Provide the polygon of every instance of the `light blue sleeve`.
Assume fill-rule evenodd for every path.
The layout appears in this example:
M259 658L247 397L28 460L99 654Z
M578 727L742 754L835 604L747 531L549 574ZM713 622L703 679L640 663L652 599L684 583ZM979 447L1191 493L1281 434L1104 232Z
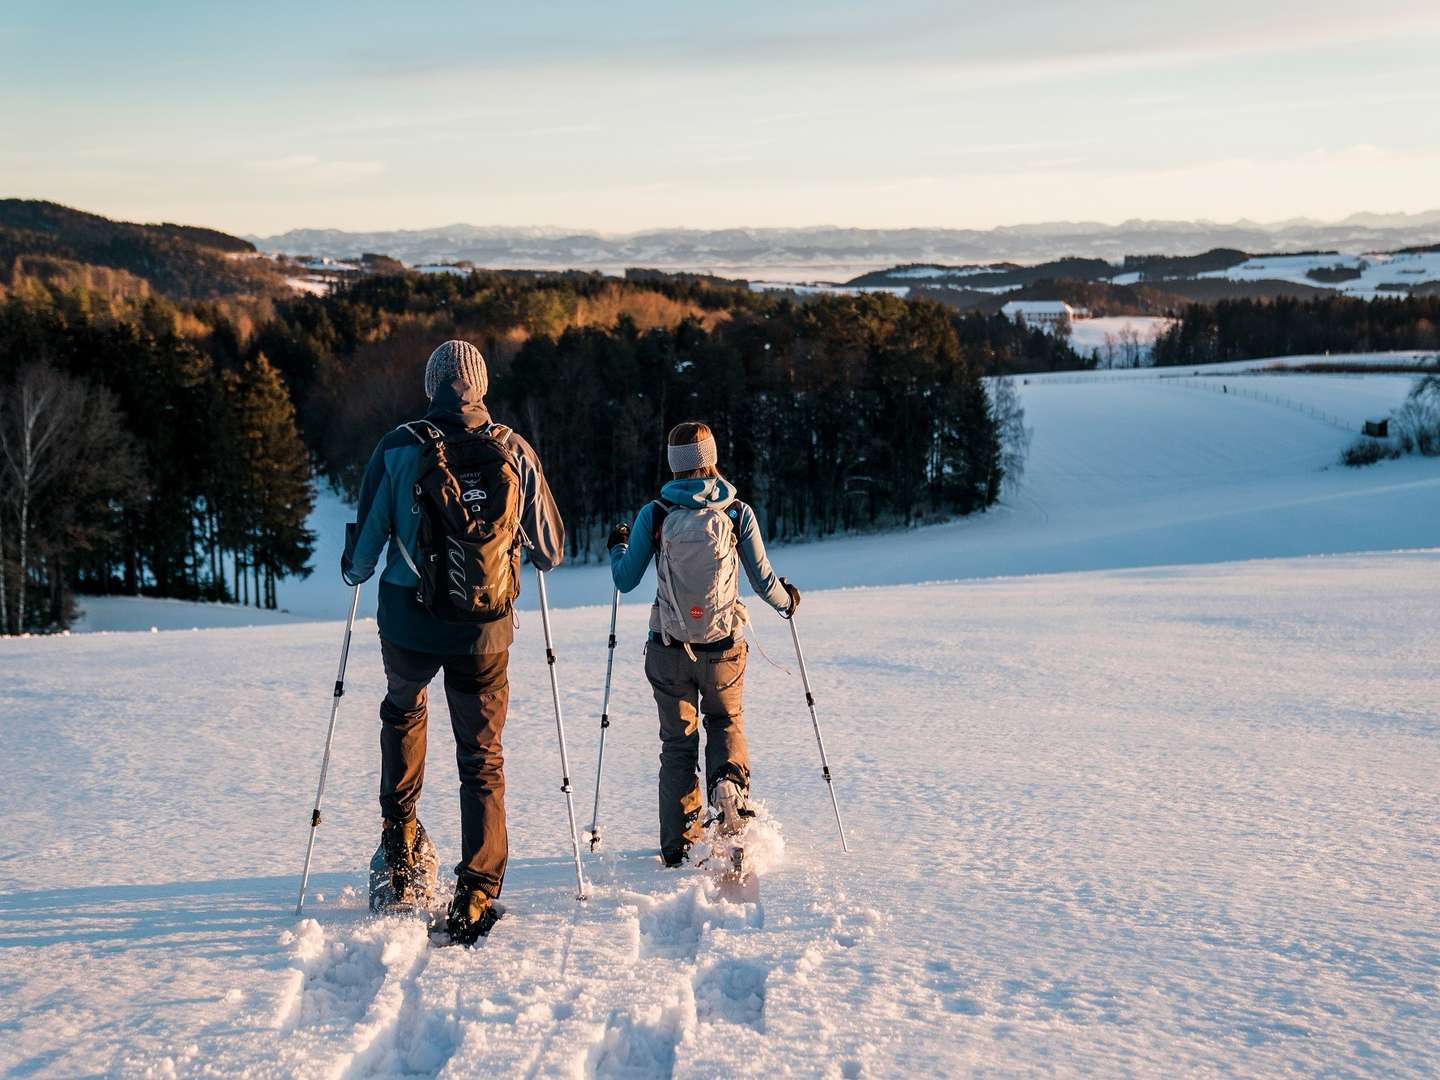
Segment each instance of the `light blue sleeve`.
M624 594L636 589L643 577L654 554L652 528L654 502L648 502L638 513L631 528L629 545L616 547L609 552L614 584Z
M738 552L754 593L780 613L788 610L790 602L789 595L775 573L768 559L755 515L749 504L737 503L731 512L737 528Z

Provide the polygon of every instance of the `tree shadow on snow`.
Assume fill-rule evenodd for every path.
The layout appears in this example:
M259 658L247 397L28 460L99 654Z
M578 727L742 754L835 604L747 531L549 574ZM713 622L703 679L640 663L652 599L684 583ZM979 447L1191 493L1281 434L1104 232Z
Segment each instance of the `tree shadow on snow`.
M152 947L158 939L172 938L192 951L197 942L204 941L209 952L219 954L248 947L245 939L266 925L279 929L293 924L297 875L62 888L10 893L0 896L0 948L34 948L52 944L89 943L94 953L121 952L142 943ZM330 895L358 879L347 874L316 874L311 877L310 896ZM316 913L330 905L316 904Z

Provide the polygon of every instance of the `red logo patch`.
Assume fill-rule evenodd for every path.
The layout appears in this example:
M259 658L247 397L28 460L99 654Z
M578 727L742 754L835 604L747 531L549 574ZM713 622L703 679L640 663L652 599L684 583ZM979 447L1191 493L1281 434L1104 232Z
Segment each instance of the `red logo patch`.
M697 620L701 619L704 613L702 608L698 606L690 608L690 615L692 619Z

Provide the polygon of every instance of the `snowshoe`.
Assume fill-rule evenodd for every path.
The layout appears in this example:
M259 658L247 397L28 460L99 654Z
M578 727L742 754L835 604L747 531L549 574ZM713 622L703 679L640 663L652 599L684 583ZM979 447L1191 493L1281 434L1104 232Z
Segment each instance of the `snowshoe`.
M717 783L711 793L712 825L709 857L705 860L715 881L720 898L737 903L753 903L759 900L758 878L745 858L745 830L756 813L750 806L744 789L734 779L726 778Z
M756 816L754 811L750 806L744 789L735 779L727 777L717 782L711 792L710 805L721 836L733 836L742 832L748 820Z
M469 946L473 945L482 937L487 936L504 911L490 896L477 886L461 878L457 883L456 890L445 917L444 930L449 943Z
M712 846L712 855L707 861L720 898L732 903L754 903L760 900L758 877L747 860L744 846L738 837L718 837Z
M369 907L374 912L388 914L404 914L427 910L434 905L438 882L438 853L417 817L407 822L385 822L380 843L370 863L370 888Z

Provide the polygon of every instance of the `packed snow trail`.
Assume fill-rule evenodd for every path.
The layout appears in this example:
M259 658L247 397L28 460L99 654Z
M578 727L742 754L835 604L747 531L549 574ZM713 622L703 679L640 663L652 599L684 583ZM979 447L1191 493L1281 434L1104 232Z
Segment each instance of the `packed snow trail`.
M639 658L644 610L622 607L606 774L606 846L586 861L594 899L576 905L539 627L527 616L514 653L507 745L513 857L501 925L479 949L431 949L417 920L367 918L364 869L376 841L378 653L371 623L357 633L307 918L293 918L294 893L329 700L339 625L0 641L0 748L8 765L0 850L0 1071L10 1075L659 1076L963 1074L969 1072L1429 1075L1440 1052L1440 722L1434 714L1440 551L806 594L802 629L854 855L841 857L798 680L753 662L746 696L756 792L784 834L784 856L765 870L760 905L721 904L698 871L665 872L654 858L656 725ZM557 611L556 632L578 790L592 784L608 607ZM456 787L442 700L436 701L423 815L448 868L458 846ZM783 651L783 623L760 623L771 653Z

